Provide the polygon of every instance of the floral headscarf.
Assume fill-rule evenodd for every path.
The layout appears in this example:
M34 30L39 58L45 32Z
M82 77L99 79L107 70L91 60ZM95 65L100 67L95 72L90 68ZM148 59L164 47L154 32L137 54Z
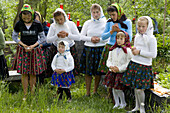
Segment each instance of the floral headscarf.
M124 16L124 11L122 7L117 3L116 2L112 4L111 5L111 6L115 6L117 8L118 14L118 20L122 19L121 18L123 14Z
M128 33L124 31L119 31L122 32L125 34L125 43L122 45L121 46L117 45L117 41L115 43L112 47L110 47L109 51L111 51L116 48L119 47L123 49L124 53L128 54L127 53L127 47L131 48L129 37ZM117 35L116 34L116 38L117 40Z

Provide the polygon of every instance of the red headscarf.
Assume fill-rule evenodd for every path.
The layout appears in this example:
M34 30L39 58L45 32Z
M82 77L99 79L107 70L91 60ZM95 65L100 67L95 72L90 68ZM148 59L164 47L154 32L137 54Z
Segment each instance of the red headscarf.
M116 41L114 45L110 47L109 51L111 51L116 48L119 47L121 47L126 54L127 54L127 47L131 48L130 41L129 42L129 37L128 33L124 31L119 31L122 32L125 34L125 43L123 45L119 46L117 43L117 41ZM117 35L116 34L116 38L117 40Z

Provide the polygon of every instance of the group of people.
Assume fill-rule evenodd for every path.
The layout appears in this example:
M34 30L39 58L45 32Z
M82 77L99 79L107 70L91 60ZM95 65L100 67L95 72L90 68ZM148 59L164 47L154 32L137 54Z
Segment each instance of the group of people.
M113 3L106 9L110 17L107 21L105 17L102 8L99 4L92 4L90 10L91 14L91 18L85 22L80 34L74 22L69 21L65 12L61 8L57 8L53 14L53 19L55 21L51 24L46 37L42 25L35 17L35 13L30 5L26 4L25 3L20 13L20 20L16 24L12 36L13 40L18 43L17 50L13 64L13 69L17 69L18 73L22 74L22 79L21 79L24 91L24 99L26 99L28 85L28 81L30 84L30 88L32 95L34 92L36 81L36 75L39 75L45 71L48 76L51 76L51 84L58 87L57 93L59 97L59 100L62 99L63 91L65 92L69 101L72 101L70 88L72 83L75 83L75 76L82 72L85 76L86 90L86 95L87 97L91 95L90 90L91 88L92 76L95 77L93 95L99 95L97 91L101 77L101 75L105 75L103 84L109 88L110 94L113 95L115 102L113 109L118 108L120 109L125 108L126 104L125 98L123 90L128 86L134 89L136 105L134 109L129 112L135 112L140 110L141 113L145 113L145 97L144 90L153 87L152 58L155 58L157 54L157 41L153 34L153 26L151 18L148 16L143 16L138 19L137 24L137 34L135 35L133 48L131 45L132 37L132 23L130 19L127 19L122 7L117 3ZM78 54L75 45L75 41L81 41L79 40L85 41L80 63L78 61ZM40 45L45 42L50 44L50 51L48 57ZM1 49L0 54L4 54ZM4 67L4 63L0 65ZM0 60L5 60L2 57ZM0 40L3 39L2 35ZM20 38L18 37L20 32Z

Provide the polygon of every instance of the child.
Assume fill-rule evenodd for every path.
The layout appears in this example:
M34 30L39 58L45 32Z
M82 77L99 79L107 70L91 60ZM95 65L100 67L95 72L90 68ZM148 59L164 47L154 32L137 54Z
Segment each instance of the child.
M75 83L73 72L74 66L74 60L69 50L70 49L69 47L69 43L65 41L59 41L57 48L58 50L57 54L54 56L51 66L54 72L52 76L52 80L51 82L55 87L57 84L58 88L57 92L59 96L59 100L63 99L62 98L63 92L64 90L67 96L68 101L70 102L71 100L71 94L70 89L69 89L72 83Z
M0 80L2 80L8 77L9 77L8 68L6 63L6 59L5 59L3 50L5 47L5 41L3 32L1 28L0 29Z
M155 58L157 54L157 43L156 39L153 34L153 26L151 18L147 16L143 16L138 19L137 26L138 31L135 38L134 42L134 46L132 49L133 56L127 68L127 70L123 76L122 83L123 83L127 86L129 86L132 88L134 88L135 94L136 105L134 109L130 112L134 112L140 110L140 113L145 113L145 112L144 104L145 98L144 90L146 89L153 88L153 83L152 64L152 58Z
M123 75L124 70L125 71L130 60L132 55L131 50L131 49L127 47L130 47L129 35L125 32L121 31L117 33L116 38L116 43L108 50L110 51L109 54L106 65L109 69L108 73L106 74L104 84L108 87L112 88L113 94L115 100L115 104L113 108L119 107L119 109L121 109L125 107L126 105L124 94L122 90L126 89L125 88L120 82L121 79ZM119 97L121 101L121 103L119 103L119 102Z
M44 33L43 28L40 22L38 22L35 18L34 12L30 5L26 4L25 3L22 9L21 8L20 16L19 14L20 20L16 23L12 36L13 40L19 44L17 48L17 51L15 56L13 65L12 69L17 69L17 72L23 75L21 79L24 91L24 96L23 100L25 100L25 97L27 93L28 85L28 79L31 79L29 80L30 84L30 89L32 94L34 93L34 89L36 82L36 75L37 75L43 72L46 68L45 58L41 47L38 45L40 44L45 40L45 36ZM18 34L20 33L21 35L20 39L18 39Z

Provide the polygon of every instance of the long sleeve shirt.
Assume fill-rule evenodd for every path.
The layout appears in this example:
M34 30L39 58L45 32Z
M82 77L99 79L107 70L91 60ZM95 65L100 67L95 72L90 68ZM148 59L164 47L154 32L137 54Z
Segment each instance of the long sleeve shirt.
M57 43L62 40L66 41L68 42L70 47L71 47L75 44L74 40L76 41L80 41L80 35L78 30L74 22L70 21L67 22L63 24L65 25L60 25L54 22L55 23L52 23L49 29L47 36L47 43L53 43L57 48ZM68 37L62 38L58 37L57 34L61 31L69 32L68 33Z
M67 72L68 72L74 69L74 60L72 56L71 55L71 54L66 56L67 59L65 59L63 55L60 55L56 54L53 59L52 64L51 62L51 66L54 72L55 69L63 69Z
M95 47L104 46L108 40L102 40L101 35L103 32L105 28L106 22L104 19L100 21L96 21L90 20L86 21L83 26L81 32L81 40L86 42L83 44L86 46ZM96 37L100 38L100 42L96 43L91 42L91 38L94 36L98 36Z
M3 55L4 54L3 50L5 47L5 41L3 32L1 28L0 29L0 55Z
M149 39L148 38L147 43L145 43L144 38L142 35L137 36L139 37L135 37L134 43L134 47L136 47L136 49L140 50L140 54L138 55L136 55L132 57L132 61L133 61L140 64L151 66L152 64L152 58L156 58L157 54L157 42L155 37L148 37Z
M123 52L125 51L122 50L122 48L117 48L113 49L113 50L109 52L109 55L107 60L106 65L109 69L110 66L117 66L119 70L120 73L124 72L126 69L132 57L133 56L130 48L127 48L127 54Z
M113 45L115 44L116 40L116 36L117 32L113 32L112 36L110 33L111 29L112 31L112 26L116 23L111 22L107 22L105 28L104 32L102 34L102 39L105 40L109 38L110 38L108 42L108 44ZM119 29L127 32L130 38L130 42L132 39L132 23L130 19L126 19L126 20L122 22L127 25L128 29L122 28L120 24L121 23L118 23Z

